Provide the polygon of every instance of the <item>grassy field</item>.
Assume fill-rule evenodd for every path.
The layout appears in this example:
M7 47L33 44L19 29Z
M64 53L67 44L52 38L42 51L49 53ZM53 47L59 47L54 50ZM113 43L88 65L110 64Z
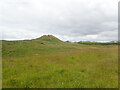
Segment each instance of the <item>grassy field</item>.
M86 45L78 43L63 42L54 37L50 36L44 36L44 37L32 40L16 41L3 41L3 52L2 50L3 56L3 88L117 88L118 86L118 46L116 45Z

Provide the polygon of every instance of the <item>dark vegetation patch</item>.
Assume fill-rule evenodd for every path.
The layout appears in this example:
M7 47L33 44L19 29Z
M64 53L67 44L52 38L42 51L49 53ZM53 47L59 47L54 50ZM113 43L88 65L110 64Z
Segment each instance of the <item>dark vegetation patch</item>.
M78 44L91 45L118 45L118 43L104 43L92 42L78 42Z

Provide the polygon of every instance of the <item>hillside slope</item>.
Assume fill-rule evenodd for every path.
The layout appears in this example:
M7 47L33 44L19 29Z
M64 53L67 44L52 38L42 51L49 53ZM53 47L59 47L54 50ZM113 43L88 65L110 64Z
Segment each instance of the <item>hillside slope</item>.
M35 39L38 40L51 42L63 42L61 40L56 37L52 35L43 35L42 37Z
M117 88L118 86L118 53L118 49L117 45L108 45L104 46L100 45L86 45L75 43L64 42L58 39L53 36L43 36L43 37L32 40L14 41L3 41L3 48L2 52L3 56L3 88Z
M31 40L27 40L13 41L2 41L3 50L2 54L3 52L3 57L6 56L4 57L9 56L18 56L16 57L21 56L30 55L34 53L42 54L42 53L46 54L45 53L49 54L47 53L52 53L58 51L71 50L69 49L76 48L76 44L78 46L77 44L67 43L62 41L55 37L51 35L45 35L41 37L36 39Z

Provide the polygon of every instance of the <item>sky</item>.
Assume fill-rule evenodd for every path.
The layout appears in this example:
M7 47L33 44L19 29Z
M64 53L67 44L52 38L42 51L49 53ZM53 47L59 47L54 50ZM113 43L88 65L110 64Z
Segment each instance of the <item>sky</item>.
M0 32L2 32L0 35L0 39L3 40L15 40L34 39L40 37L43 35L53 35L64 41L81 41L85 40L90 41L109 41L118 40L118 0L0 0Z

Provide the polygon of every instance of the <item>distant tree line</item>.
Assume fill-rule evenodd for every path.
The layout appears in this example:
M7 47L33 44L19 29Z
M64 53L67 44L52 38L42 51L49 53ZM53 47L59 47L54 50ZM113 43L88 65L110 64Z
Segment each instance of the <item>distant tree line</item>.
M78 44L79 44L92 45L119 45L119 43L117 42L102 42L104 43L100 42L91 42L87 41L85 42L78 42Z
M73 42L75 43L88 45L120 45L120 42L113 41L107 42L101 42L89 41L81 41L77 42ZM69 43L71 42L69 41L65 41Z

